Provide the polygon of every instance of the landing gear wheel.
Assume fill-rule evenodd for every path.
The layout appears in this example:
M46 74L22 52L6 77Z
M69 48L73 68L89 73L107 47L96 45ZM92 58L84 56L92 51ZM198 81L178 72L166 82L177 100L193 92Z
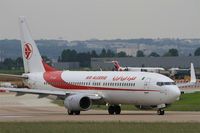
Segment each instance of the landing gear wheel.
M114 114L115 110L114 106L109 106L108 109L108 113L112 115Z
M73 111L69 110L67 111L68 115L73 115Z
M115 114L120 114L121 112L121 107L118 105L113 106L115 107Z
M68 110L68 115L74 115L72 114L79 115L80 115L80 111L74 111Z
M160 115L164 115L165 113L166 112L162 109L158 109L160 110L157 110L157 114Z
M74 111L75 115L80 115L80 111Z

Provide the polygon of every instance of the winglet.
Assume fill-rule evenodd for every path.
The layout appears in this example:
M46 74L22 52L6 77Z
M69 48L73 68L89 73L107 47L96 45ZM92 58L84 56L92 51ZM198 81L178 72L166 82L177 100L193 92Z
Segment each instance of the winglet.
M190 77L191 75L190 83L196 83L196 77L193 63L191 63L191 64Z

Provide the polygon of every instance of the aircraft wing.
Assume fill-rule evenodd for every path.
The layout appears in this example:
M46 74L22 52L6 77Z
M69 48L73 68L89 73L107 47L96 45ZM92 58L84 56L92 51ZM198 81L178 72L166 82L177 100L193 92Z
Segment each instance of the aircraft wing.
M2 81L6 81L4 80L9 81L13 81L20 80L27 79L27 77L20 75L4 74L0 74L0 80Z
M21 94L40 94L51 95L66 96L68 94L70 94L63 91L58 91L44 90L35 89L21 88L14 88L0 87L0 91L1 90L12 92L15 92Z
M179 87L186 87L195 86L196 84L196 82L189 82L185 83L177 83L176 85Z
M60 97L64 97L64 98L70 95L74 95L79 94L79 93L67 91L63 91L47 90L36 89L20 88L14 88L0 87L0 90L12 92L16 92L17 93L17 97L18 96L26 94L38 94L38 95L43 97L44 96L54 95ZM91 93L92 94L88 93L81 93L87 96L92 100L98 100L102 99L102 95L101 97L100 95Z

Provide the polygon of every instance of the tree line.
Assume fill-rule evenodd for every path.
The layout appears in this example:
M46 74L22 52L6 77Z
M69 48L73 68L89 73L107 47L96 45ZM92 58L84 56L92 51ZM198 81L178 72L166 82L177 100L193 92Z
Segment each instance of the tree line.
M103 48L101 52L99 53L101 54L97 54L95 50L93 50L90 52L81 52L79 53L75 50L73 50L67 49L62 51L61 56L59 56L58 61L59 62L78 62L80 63L80 67L90 67L91 62L91 58L96 58L113 57L128 57L126 53L125 52L115 53L109 49L108 50L104 49Z
M78 62L80 63L80 67L90 67L91 62L91 58L97 58L116 57L131 57L124 52L122 52L116 53L109 49L108 50L104 49L98 54L97 54L95 50L93 50L90 52L82 52L78 53L76 50L64 49L58 59L58 62ZM5 69L9 70L14 69L22 69L23 67L23 60L20 56L16 59L7 58L2 62L0 62L0 69ZM153 57L160 57L159 53L153 52L148 55L145 55L143 51L139 50L138 49L136 56L139 57L146 57L144 56ZM178 50L176 49L169 49L168 52L164 53L162 56L166 57L171 56L179 56ZM196 49L194 53L194 56L200 56L200 47ZM51 60L47 57L46 56L42 56L43 60L44 60L48 63L51 64ZM192 56L192 53L191 55L188 56Z
M177 49L171 48L173 49L169 49L168 52L165 53L161 56L166 57L175 56L179 56L179 53ZM138 50L137 53L136 57L145 57L145 55L143 51ZM152 57L160 57L160 55L158 53L154 52L151 53L147 56ZM194 53L194 56L200 56L200 47L196 49ZM192 54L189 54L189 56L192 56Z
M102 49L102 50L98 55L95 50L93 50L90 52L81 52L79 53L75 50L74 50L67 49L62 51L61 56L59 56L58 61L59 62L78 62L80 63L80 67L90 67L91 62L91 58L98 58L115 57L130 57L132 56L128 56L125 52L122 52L116 53L109 49ZM138 49L136 56L137 57L146 57L144 56L153 57L160 57L159 53L153 52L148 55L145 55L143 51L139 50ZM166 57L175 56L179 56L179 53L177 49L171 48L173 49L169 49L168 52L165 53L161 56ZM196 49L194 53L194 56L200 56L200 47Z
M16 59L7 58L2 62L0 62L0 69L8 70L15 69L23 69L23 59L20 57L19 57Z

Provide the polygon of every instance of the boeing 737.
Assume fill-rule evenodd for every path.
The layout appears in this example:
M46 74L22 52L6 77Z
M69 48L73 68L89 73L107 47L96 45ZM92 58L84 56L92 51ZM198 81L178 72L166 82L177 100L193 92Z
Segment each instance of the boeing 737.
M64 100L64 105L68 111L69 116L74 114L79 115L81 111L86 111L90 109L93 104L104 104L108 105L108 114L121 114L121 109L120 105L125 104L129 104L139 106L146 106L151 107L157 109L157 113L160 115L164 115L164 108L176 101L180 95L180 91L179 89L173 80L163 75L157 73L141 72L124 72L102 71L60 71L46 64L42 59L36 44L32 38L29 30L27 24L25 17L20 17L19 19L20 27L21 43L24 67L25 72L22 76L14 75L9 75L15 78L22 79L28 88L5 88L1 87L0 89L21 94L37 94L42 97L45 96L54 95ZM8 77L8 75L2 75Z

